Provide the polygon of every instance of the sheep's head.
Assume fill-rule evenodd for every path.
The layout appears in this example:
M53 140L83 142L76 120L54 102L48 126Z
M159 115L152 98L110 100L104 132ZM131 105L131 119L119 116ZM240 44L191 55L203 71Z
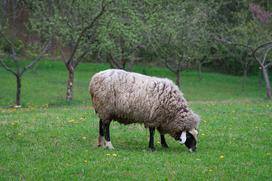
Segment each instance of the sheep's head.
M185 144L187 148L188 148L190 152L196 151L197 137L198 133L196 129L193 129L189 131L183 131L178 135L180 135L178 139L180 144Z

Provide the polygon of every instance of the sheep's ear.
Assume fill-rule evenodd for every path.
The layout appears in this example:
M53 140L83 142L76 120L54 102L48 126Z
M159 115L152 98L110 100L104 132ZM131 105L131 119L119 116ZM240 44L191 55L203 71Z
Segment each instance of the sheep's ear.
M185 143L187 138L186 135L186 131L184 131L181 133L180 140L181 140L180 143L183 144Z
M188 132L191 133L194 137L196 141L197 139L198 131L195 129L193 129Z

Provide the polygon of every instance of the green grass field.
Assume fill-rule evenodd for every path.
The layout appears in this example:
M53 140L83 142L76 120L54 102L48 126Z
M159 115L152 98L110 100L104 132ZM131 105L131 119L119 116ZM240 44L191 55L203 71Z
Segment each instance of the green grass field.
M156 133L156 152L151 152L147 149L148 143L148 131L141 125L134 125L124 126L114 122L111 126L111 138L115 150L105 150L96 146L98 131L98 119L91 106L90 98L88 94L88 85L91 75L100 70L107 69L108 65L90 64L80 64L75 76L74 101L68 104L64 101L67 77L64 65L60 62L42 62L34 70L27 72L23 79L22 98L23 109L8 108L13 104L15 96L15 78L0 67L0 180L271 180L272 174L272 101L265 100L265 93L263 89L259 90L257 77L251 77L247 80L246 91L242 91L240 77L211 73L203 73L203 78L200 82L196 72L186 70L182 75L182 89L193 110L202 116L202 121L200 127L198 151L192 154L188 152L185 146L180 145L168 135L166 139L170 148L165 150L160 147L158 133ZM174 75L166 69L158 68L144 68L140 66L135 68L137 72L174 79Z

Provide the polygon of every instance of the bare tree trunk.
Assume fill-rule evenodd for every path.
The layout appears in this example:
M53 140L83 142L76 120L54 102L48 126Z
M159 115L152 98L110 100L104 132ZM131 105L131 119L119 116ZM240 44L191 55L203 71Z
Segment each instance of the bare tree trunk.
M272 97L271 91L271 87L268 73L267 68L263 67L262 66L262 70L266 86L266 94L268 99L271 99Z
M126 61L123 57L120 61L121 63L121 67L118 68L125 70L126 68Z
M242 91L246 90L245 89L246 82L247 78L247 69L244 69L243 72L242 85Z
M179 68L176 72L176 84L179 88L181 84L180 79L180 72L181 72Z
M73 91L74 75L74 71L75 70L72 69L68 70L68 75L67 86L66 99L67 101L71 101L73 98Z
M20 75L16 75L16 86L17 84L16 89L16 107L20 107L21 105L21 98L20 100L21 96L21 76Z

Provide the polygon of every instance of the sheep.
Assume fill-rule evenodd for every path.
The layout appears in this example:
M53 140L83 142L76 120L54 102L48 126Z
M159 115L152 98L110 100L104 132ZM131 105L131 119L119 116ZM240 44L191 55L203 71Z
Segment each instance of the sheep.
M187 102L184 98L182 93L176 85L171 80L164 78L160 78L148 76L137 73L133 73L118 69L109 69L97 73L92 77L89 86L89 90L92 100L94 109L99 118L99 126L98 147L103 146L109 149L113 149L113 146L110 140L110 124L112 120L116 121L122 124L142 123L147 128L149 128L149 148L153 151L155 150L154 143L154 138L155 128L160 133L161 147L168 148L164 135L169 134L181 144L185 144L191 153L196 150L197 138L198 133L197 131L200 120L200 117L189 108Z

